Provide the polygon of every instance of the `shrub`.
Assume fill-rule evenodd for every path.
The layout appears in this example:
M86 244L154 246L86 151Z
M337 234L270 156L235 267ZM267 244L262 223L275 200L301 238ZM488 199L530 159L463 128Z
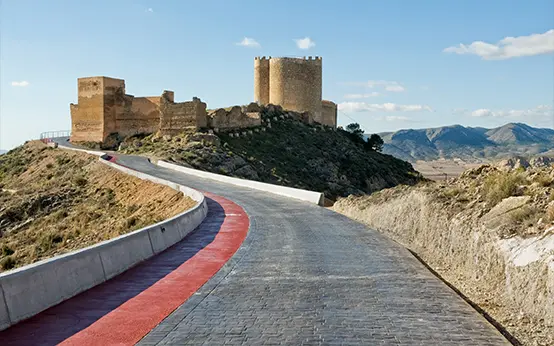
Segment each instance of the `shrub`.
M538 183L543 187L550 187L553 183L553 179L547 175L545 174L540 174L533 180Z
M488 176L485 180L483 185L484 199L492 206L494 206L504 199L516 195L519 186L525 183L525 178L519 173L496 173Z
M9 247L10 246L4 244L2 247L2 251L1 252L3 256L9 256L13 254L14 252L14 250Z
M515 223L523 223L527 221L534 221L534 216L537 216L537 209L534 207L526 205L522 207L515 210L510 213L510 219Z
M53 215L54 220L58 221L58 222L63 220L64 219L68 216L68 214L66 210L57 210Z
M460 195L461 195L462 191L460 188L456 187L451 187L453 188L445 189L443 192L444 197L448 198L452 198L457 197Z
M70 159L67 157L61 155L56 157L56 163L60 166L64 165L65 164L70 162Z
M74 180L74 184L80 187L84 187L87 183L87 179L81 176L77 176Z
M138 220L134 217L129 217L131 218L126 219L126 223L125 226L129 229L130 229L136 225Z
M15 267L16 263L15 259L14 259L10 256L3 258L0 262L0 267L4 270L9 270Z

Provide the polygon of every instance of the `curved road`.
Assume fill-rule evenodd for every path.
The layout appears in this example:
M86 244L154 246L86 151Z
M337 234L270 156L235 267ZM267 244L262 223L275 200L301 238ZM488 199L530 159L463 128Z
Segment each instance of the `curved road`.
M198 178L153 165L142 157L118 156L118 162L130 168L231 199L245 209L249 216L251 225L245 242L229 262L193 296L140 341L139 345L165 345L204 344L209 345L240 344L259 345L272 344L375 345L379 344L402 345L508 345L506 339L481 316L449 288L431 273L404 248L377 232L332 211L311 204L266 193Z

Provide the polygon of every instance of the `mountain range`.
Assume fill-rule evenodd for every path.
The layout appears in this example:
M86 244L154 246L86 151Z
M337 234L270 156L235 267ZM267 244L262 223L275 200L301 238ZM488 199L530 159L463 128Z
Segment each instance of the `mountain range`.
M8 152L7 150L1 150L0 148L0 155L1 155Z
M476 162L494 160L517 156L549 155L554 153L554 130L545 128L535 128L522 123L510 123L500 127L491 129L476 127L466 127L458 125L424 129L408 129L378 134L384 139L383 153L389 154L406 161L413 162L420 160L429 161L443 158L448 159L459 158L468 161Z

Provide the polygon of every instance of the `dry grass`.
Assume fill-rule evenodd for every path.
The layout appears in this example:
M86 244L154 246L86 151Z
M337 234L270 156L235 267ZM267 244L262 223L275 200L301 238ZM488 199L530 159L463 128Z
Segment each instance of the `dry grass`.
M97 158L87 154L48 148L39 142L30 142L16 152L0 157L0 249L0 270L10 269L97 243L166 219L192 207L196 204L193 200L170 188L135 178L114 170L98 162Z
M499 173L488 175L484 181L483 188L484 197L491 207L497 204L505 198L517 195L518 187L527 183L525 177L519 172L503 173Z

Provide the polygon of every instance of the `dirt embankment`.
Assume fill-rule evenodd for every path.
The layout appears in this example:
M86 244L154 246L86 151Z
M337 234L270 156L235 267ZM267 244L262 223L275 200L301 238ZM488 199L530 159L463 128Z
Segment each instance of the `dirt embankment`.
M166 219L193 207L197 202L170 188L129 176L100 163L97 157L79 152L70 152L59 149L52 149L37 141L32 141L0 157L0 271L7 270L91 245Z
M381 191L370 196L351 196L340 200L332 207L337 211L381 231L418 254L431 267L502 325L524 345L554 345L554 167L507 169L484 166L465 172L460 178L440 183L427 183L412 187L403 186Z

